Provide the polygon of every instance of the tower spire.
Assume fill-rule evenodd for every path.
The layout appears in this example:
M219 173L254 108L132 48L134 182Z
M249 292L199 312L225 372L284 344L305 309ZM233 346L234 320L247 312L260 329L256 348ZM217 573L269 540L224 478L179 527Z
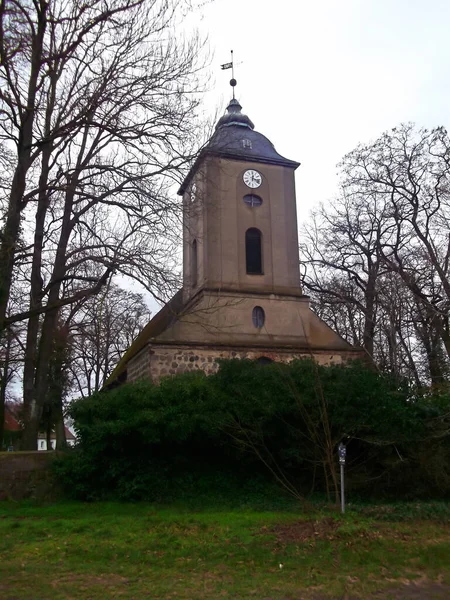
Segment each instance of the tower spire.
M237 84L237 82L235 78L234 77L234 53L232 49L231 52L231 62L225 63L221 65L221 69L224 70L232 68L232 77L230 81L230 85L232 86L233 92L233 100L235 100L235 89L234 89Z

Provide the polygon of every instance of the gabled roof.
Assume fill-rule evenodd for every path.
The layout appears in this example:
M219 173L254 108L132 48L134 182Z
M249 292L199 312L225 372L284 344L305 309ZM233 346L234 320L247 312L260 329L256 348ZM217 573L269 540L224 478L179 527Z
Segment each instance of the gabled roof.
M126 369L127 363L139 352L145 347L150 340L163 332L175 321L183 306L183 289L181 288L172 298L150 321L138 335L131 345L122 357L107 380L104 387L106 388L119 378Z
M64 425L66 441L67 440L76 440L76 438L66 425L65 427ZM42 432L38 432L38 440L45 440L46 438L46 433ZM52 430L50 437L52 440L56 439L56 433Z

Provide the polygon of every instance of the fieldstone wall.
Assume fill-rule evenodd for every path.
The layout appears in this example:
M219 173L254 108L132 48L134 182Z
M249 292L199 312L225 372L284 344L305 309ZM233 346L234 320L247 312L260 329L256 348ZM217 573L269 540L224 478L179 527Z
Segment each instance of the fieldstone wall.
M37 451L33 452L0 452L0 500L19 500L31 498L41 500L48 500L53 499L59 496L60 492L51 469L51 464L57 454L54 452Z
M216 372L219 367L216 359L230 359L234 358L255 360L263 357L276 362L289 362L296 359L312 356L310 352L297 352L266 350L259 348L248 349L195 347L173 346L153 345L149 357L150 368L148 376L156 383L162 377L197 370L201 370L208 374ZM340 363L348 358L355 358L355 352L343 353L319 352L315 351L313 355L319 364L325 364ZM127 380L131 381L129 371Z
M146 346L135 356L130 360L127 366L127 381L133 382L151 377L150 368L150 364L151 356L150 351L148 346Z
M232 352L228 350L216 351L209 349L186 349L186 347L153 347L153 353L151 357L150 371L152 379L155 381L164 376L173 375L190 371L201 370L208 374L217 372L219 364L215 361L219 358L230 358L235 357L244 358L235 351Z

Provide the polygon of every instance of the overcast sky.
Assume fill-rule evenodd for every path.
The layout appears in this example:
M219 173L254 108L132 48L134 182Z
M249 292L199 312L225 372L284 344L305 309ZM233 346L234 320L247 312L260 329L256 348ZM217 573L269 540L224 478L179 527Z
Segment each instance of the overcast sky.
M186 24L188 30L196 26L209 40L212 79L210 92L203 98L206 114L223 113L231 97L230 70L221 70L219 65L230 61L230 50L234 49L236 86L236 96L259 131L268 137L283 156L301 163L296 173L297 206L299 223L306 220L312 207L333 197L337 189L337 163L359 143L376 139L381 133L403 122L411 121L424 127L450 126L450 0L276 0L205 0L200 19L197 11ZM157 302L150 300L151 310L158 311Z
M234 50L237 82L236 95L259 131L268 137L283 156L301 162L296 179L299 220L304 220L312 206L331 197L337 188L336 163L360 142L369 141L402 122L412 121L422 126L448 125L450 112L450 0L279 0L272 2L257 0L216 0L204 7L199 29L208 35L213 57L214 85L205 102L211 112L224 109L230 97L230 71L220 71L220 64L230 61L230 49Z

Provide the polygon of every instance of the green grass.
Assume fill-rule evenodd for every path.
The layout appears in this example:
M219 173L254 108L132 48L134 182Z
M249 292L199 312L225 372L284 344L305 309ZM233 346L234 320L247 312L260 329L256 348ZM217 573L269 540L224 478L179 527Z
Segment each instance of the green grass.
M407 582L414 582L414 589L430 590L431 582L442 582L432 588L433 594L425 598L450 596L450 553L450 506L444 503L379 506L351 506L344 516L321 507L305 514L294 503L276 511L232 508L224 506L220 509L109 503L88 504L65 503L43 506L24 503L0 503L0 599L5 600L89 600L158 598L165 599L244 599L297 600L301 598L366 598L376 591L383 593L376 598L409 598L409 595L396 595ZM442 590L447 590L447 595L438 596Z

